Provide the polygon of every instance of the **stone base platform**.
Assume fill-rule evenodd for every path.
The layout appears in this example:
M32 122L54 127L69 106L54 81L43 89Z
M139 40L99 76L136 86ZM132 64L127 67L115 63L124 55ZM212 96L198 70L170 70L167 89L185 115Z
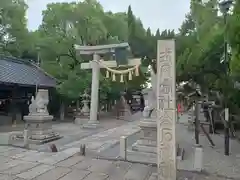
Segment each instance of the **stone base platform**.
M143 163L156 164L157 164L157 154L155 153L145 152L135 151L134 149L134 151L130 149L128 149L127 152L127 160L135 162Z
M33 135L28 138L28 143L31 144L37 144L37 145L46 143L57 140L63 137L63 135L62 137L59 133L51 132L51 133L39 135ZM20 135L16 135L15 141L23 141L24 139L23 134L18 134Z
M24 116L26 130L28 130L28 144L42 144L56 140L61 138L63 137L59 135L61 134L52 131L52 122L53 116L47 114L43 114L37 113L39 114L27 115L29 116ZM22 138L23 140L23 135L18 137L20 139Z
M89 119L88 117L76 117L74 121L75 124L79 125L83 125L87 123Z
M127 160L133 161L141 163L145 163L156 164L157 162L157 147L151 146L146 146L137 144L139 143L134 143L131 148L132 149L127 149ZM184 155L185 151L184 148L179 147L179 144L177 144L176 149L176 158L178 162L185 160L184 159Z
M132 150L134 151L148 153L157 153L157 149L156 146L151 146L139 143L140 142L137 142L132 145Z
M95 121L93 122L89 122L85 124L82 125L82 128L90 129L94 129L99 128L101 127L99 121Z
M42 144L57 140L63 137L64 136L62 136L58 133L52 132L52 133L40 135L34 135L29 137L29 139L28 139L30 144Z

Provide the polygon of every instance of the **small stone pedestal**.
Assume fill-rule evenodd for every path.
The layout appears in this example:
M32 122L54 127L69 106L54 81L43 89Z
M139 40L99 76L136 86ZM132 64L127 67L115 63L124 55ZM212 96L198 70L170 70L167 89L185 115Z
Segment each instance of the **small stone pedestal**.
M141 135L140 139L136 141L137 142L132 145L132 149L129 149L128 152L129 156L131 160L135 160L135 159L140 162L152 163L156 163L157 157L157 124L155 119L149 118L145 118L144 120L140 121Z
M25 124L26 127L24 127L28 130L29 134L28 140L30 144L41 144L49 142L61 138L61 137L59 134L52 131L52 127L51 123L53 118L54 117L50 115L46 115L36 114L37 115L32 115L24 116Z
M81 114L77 114L75 117L74 123L78 125L82 125L87 123L89 119L89 117L82 116Z
M79 111L76 113L74 123L78 125L82 125L87 123L89 119L89 113L85 112L84 113L81 109L81 111Z
M146 120L140 121L140 125L139 125L141 129L141 136L139 140L137 140L137 142L133 144L132 149L136 151L140 151L145 152L154 153L158 152L156 151L157 145L157 125L155 120L149 119L151 120Z

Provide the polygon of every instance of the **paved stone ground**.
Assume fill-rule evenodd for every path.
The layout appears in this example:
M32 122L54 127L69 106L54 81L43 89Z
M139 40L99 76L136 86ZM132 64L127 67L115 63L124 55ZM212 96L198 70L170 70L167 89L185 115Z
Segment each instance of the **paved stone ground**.
M119 161L111 161L95 159L85 156L87 157L80 156L75 153L79 150L75 148L71 148L61 152L55 153L50 153L44 152L40 153L35 151L28 151L17 148L7 147L0 147L0 160L1 164L0 169L0 180L48 180L46 179L55 180L157 180L156 167L149 166L141 164L135 164L127 162ZM199 174L191 172L179 171L177 175L179 180L227 180L227 178L204 174Z
M200 134L200 144L203 148L203 166L204 170L210 173L216 174L233 178L240 179L240 143L236 140L230 140L230 156L224 156L224 136L221 134L217 134L211 135L211 137L216 146L212 148L204 134ZM177 125L177 130L178 134L177 139L181 146L185 148L186 153L186 160L181 162L181 169L187 169L191 170L193 166L193 146L195 143L194 132L188 131L186 126L187 120L187 116L185 113L178 122L182 123Z
M112 146L112 145L116 144L120 137L119 133L123 131L123 134L128 131L131 132L136 130L136 124L131 131L132 127L128 121L113 119L101 119L99 128L93 129L84 129L79 125L73 123L65 122L58 123L60 122L54 122L52 126L53 130L63 136L61 139L41 145L31 145L29 149L45 152L49 152L50 150L49 145L53 143L62 150L71 147L80 147L81 144L86 144L91 149L97 149L101 147L104 149L104 147ZM4 129L0 135L2 137L8 133L7 131L19 131L23 128L22 124L14 128L10 127L0 127L0 132ZM132 115L131 119L135 121L139 121L142 113L136 113ZM23 145L23 141L21 142L17 142L13 145L21 146ZM105 132L105 134L98 135L92 136L101 132ZM107 135L110 138L106 138ZM101 144L99 140L102 140ZM117 127L122 127L120 129Z
M156 168L143 165L116 161L98 160L92 160L96 155L90 157L91 153L88 153L89 151L97 153L110 149L119 142L120 135L129 135L139 130L138 121L129 123L125 123L124 125L105 130L86 137L68 141L59 146L60 152L56 153L43 152L39 152L32 150L26 150L18 148L0 146L0 175L0 180L21 179L29 179L37 180L42 178L49 179L71 180L72 179L95 179L126 179L130 180L146 178L145 179L156 180ZM240 144L236 141L231 141L231 150L232 154L228 157L223 155L223 137L218 135L213 135L212 137L216 145L216 148L211 148L204 136L200 136L200 141L204 148L204 157L203 162L204 166L204 170L213 175L192 173L188 171L180 171L177 177L181 180L202 180L208 179L211 180L226 180L228 176L240 180L240 167L238 150L240 150ZM182 123L177 125L177 139L186 151L186 160L183 161L181 169L191 169L193 162L193 151L194 137L193 132L187 131L185 126L186 116L182 116L180 120ZM81 144L87 144L87 157L72 156L78 152ZM59 130L66 131L66 126L58 126ZM79 127L76 127L76 130L71 133L77 136L78 135L77 131ZM110 169L118 165L116 164L120 164L117 170ZM116 177L112 178L111 172L116 173ZM123 166L124 171L119 167ZM126 171L126 166L128 167ZM142 169L147 169L147 171Z

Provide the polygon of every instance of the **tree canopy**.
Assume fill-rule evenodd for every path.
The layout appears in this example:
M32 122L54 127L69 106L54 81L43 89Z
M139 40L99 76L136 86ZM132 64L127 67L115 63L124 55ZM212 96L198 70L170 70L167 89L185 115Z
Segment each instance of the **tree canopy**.
M33 32L28 31L26 24L26 14L27 6L23 0L1 0L0 5L0 53L28 59L33 59L36 61L39 57L41 67L58 80L58 92L64 97L76 99L82 94L84 90L91 87L91 71L85 70L81 70L80 64L84 62L88 62L92 57L77 54L74 48L73 44L86 45L94 45L125 42L129 42L131 49L131 57L142 59L141 71L140 76L124 83L114 82L104 77L105 70L101 68L100 88L102 99L104 99L108 96L114 96L126 88L133 88L137 89L143 87L146 83L149 75L147 69L149 65L153 66L156 71L157 40L173 38L176 40L176 61L177 82L188 81L192 81L200 85L204 93L208 94L211 91L218 91L222 93L227 101L235 99L234 101L239 103L236 97L240 97L238 91L234 88L234 84L240 76L240 41L240 2L236 1L232 12L227 16L227 24L224 24L223 15L219 14L218 1L214 0L203 3L198 0L191 0L190 10L178 31L167 29L160 31L152 32L150 28L145 28L141 20L135 16L130 5L127 12L112 13L114 12L105 12L101 4L94 0L86 0L81 2L63 3L52 3L47 5L47 9L43 11L43 20L39 28ZM229 62L223 62L224 42L224 36L227 41L231 50L228 55ZM103 59L111 59L110 55L105 55Z

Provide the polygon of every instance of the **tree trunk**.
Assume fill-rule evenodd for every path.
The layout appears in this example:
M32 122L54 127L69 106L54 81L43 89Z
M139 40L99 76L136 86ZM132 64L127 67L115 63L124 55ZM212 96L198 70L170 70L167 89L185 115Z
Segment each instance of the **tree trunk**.
M78 112L80 107L80 103L79 98L76 102L76 112Z
M65 117L65 105L63 101L61 102L60 111L60 120L63 121Z

